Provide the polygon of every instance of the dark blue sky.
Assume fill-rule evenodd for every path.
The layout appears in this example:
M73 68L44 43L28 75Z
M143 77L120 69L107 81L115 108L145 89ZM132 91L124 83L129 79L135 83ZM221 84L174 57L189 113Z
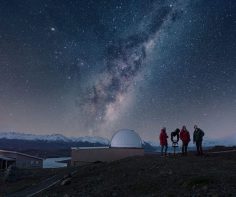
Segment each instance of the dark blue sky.
M192 1L140 0L64 1L18 1L10 0L0 2L0 131L16 131L34 133L59 133L78 136L89 135L100 135L109 138L117 129L128 128L136 130L144 139L150 139L156 136L162 126L166 126L169 132L185 124L191 132L196 122L206 133L208 137L230 137L236 131L236 44L235 40L236 26L236 2L232 0L202 0Z

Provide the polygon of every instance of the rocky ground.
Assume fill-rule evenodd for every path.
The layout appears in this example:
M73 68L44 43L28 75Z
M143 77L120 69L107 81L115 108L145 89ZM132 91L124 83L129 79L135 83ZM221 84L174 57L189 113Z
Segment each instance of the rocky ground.
M170 155L167 157L162 157L150 154L143 157L134 157L108 163L98 163L78 168L78 172L74 175L68 183L64 185L59 184L37 196L61 196L65 197L74 196L137 196L210 196L214 197L221 196L236 196L236 152L225 152L220 154L212 153L208 153L204 156L195 156L194 154L190 154L187 156L175 155L177 156Z

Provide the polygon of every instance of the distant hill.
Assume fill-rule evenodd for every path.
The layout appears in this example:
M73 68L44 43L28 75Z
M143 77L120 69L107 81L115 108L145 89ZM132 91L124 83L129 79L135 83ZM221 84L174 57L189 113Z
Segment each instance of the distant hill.
M14 132L0 132L0 149L4 149L9 150L22 152L38 156L45 158L49 157L53 157L70 156L70 151L71 147L95 147L108 146L110 145L110 141L104 138L95 136L95 137L88 136L82 137L67 137L63 135L59 134L45 135L40 135L20 133ZM158 147L153 146L148 142L143 141L143 146L146 152L151 152L156 151Z
M15 132L0 132L0 149L4 149L9 150L22 152L42 157L44 158L49 157L55 157L70 156L71 147L90 147L109 146L110 142L108 139L100 137L95 136L93 137L89 136L81 137L67 137L61 134L43 135L28 134ZM143 147L145 152L149 152L160 151L159 142L157 141L143 141ZM204 147L213 147L217 145L227 145L225 140L223 141L212 141L208 139L204 140ZM169 151L171 151L171 143L169 143ZM190 142L190 147L194 145ZM179 144L181 147L181 142Z
M84 137L77 137L79 138L73 137L69 138L59 134L45 135L38 135L21 133L13 132L2 132L0 135L0 149L4 149L13 151L17 151L37 156L45 158L50 157L55 157L70 156L71 147L90 147L109 146L109 140L104 138L98 137L92 137L88 136Z
M109 140L101 137L96 136L90 137L92 136L78 137L67 137L63 135L59 134L43 135L28 134L24 133L12 132L0 132L0 139L14 139L23 140L36 141L34 140L43 141L48 141L53 142L51 141L60 142L81 142L96 143L105 144L109 144Z
M75 142L69 141L71 142L59 141L54 141L34 140L29 140L13 139L9 139L4 138L0 139L0 149L2 149L21 152L41 157L45 158L50 157L56 157L69 156L71 147L83 147L100 146L104 146L104 144L97 142L93 143L85 141L85 142L79 141L81 142Z

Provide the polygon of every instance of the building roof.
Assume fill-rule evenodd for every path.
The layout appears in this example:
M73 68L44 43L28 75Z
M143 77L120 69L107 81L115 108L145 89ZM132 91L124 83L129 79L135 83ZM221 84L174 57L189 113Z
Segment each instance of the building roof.
M106 149L110 147L108 146L102 146L100 147L71 147L72 150L87 149L85 150L90 149Z
M142 141L140 137L135 131L128 129L120 129L122 130L118 130L113 136L111 140L111 147L128 148L142 148Z
M7 157L1 156L0 154L0 160L13 161L15 161L15 159Z
M27 154L14 151L2 150L0 150L0 154L3 153L15 154L23 156L28 157L39 160L43 160L43 158L38 157L30 155Z

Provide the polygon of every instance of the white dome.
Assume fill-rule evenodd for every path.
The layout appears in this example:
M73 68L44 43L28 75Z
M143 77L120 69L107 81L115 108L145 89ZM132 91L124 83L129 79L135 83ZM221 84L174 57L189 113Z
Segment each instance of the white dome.
M119 147L136 148L142 148L142 141L140 137L135 131L127 129L124 129L117 131L113 136L111 140L111 147Z

